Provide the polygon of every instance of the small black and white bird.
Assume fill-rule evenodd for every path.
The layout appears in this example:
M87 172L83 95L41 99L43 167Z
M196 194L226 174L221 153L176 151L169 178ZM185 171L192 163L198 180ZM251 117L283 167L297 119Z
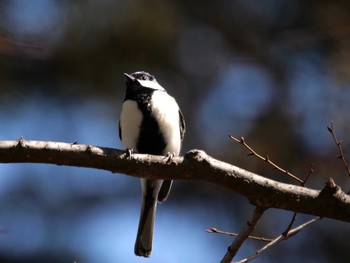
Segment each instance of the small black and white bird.
M126 80L126 93L121 112L119 126L119 136L124 146L128 149L138 153L144 153L156 155L162 155L175 156L179 155L185 131L185 124L183 115L177 103L156 80L153 76L146 72L141 71L130 74L124 73ZM153 231L157 202L165 201L169 194L172 183L170 180L153 180L141 179L142 195L142 202L139 225L134 250L135 254L139 256L149 257L152 249Z

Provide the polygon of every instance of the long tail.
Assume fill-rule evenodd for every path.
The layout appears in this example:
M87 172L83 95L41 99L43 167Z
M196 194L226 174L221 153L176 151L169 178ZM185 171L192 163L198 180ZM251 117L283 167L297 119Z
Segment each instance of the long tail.
M154 224L156 211L157 201L158 195L153 193L145 192L147 193L143 193L142 204L138 229L137 236L134 249L134 253L139 256L148 257L150 256L152 248L153 234Z

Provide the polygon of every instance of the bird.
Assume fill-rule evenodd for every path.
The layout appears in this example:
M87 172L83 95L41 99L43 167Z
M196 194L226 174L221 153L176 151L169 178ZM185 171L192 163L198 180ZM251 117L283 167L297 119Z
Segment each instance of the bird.
M159 84L154 76L144 71L138 71L131 74L124 73L126 80L126 91L120 115L119 126L119 135L120 139L130 154L135 153L158 155L162 155L170 159L180 154L182 143L186 129L184 117L175 99ZM134 253L138 256L149 257L152 251L153 233L157 202L161 203L167 199L172 185L172 180L159 180L141 179L142 201L138 229L134 249Z

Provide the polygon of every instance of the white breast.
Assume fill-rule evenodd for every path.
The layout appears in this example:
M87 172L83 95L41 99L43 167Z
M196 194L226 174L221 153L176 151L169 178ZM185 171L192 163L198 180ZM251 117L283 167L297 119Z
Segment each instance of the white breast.
M120 119L120 124L122 136L122 142L125 147L131 149L136 149L137 145L137 141L139 134L140 126L143 118L141 112L138 108L137 101L127 100L123 103Z
M160 130L163 135L167 145L164 151L164 155L169 152L178 155L180 151L181 145L180 131L179 122L179 108L174 98L169 95L166 92L155 90L152 96L151 104L152 114L157 121L159 125Z

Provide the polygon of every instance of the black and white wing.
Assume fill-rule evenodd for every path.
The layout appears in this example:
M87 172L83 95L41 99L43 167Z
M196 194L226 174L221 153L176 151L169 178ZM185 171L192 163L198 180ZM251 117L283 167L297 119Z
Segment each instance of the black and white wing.
M181 140L183 140L186 129L186 125L185 122L184 117L180 109L179 110L179 118L180 132L180 136Z

